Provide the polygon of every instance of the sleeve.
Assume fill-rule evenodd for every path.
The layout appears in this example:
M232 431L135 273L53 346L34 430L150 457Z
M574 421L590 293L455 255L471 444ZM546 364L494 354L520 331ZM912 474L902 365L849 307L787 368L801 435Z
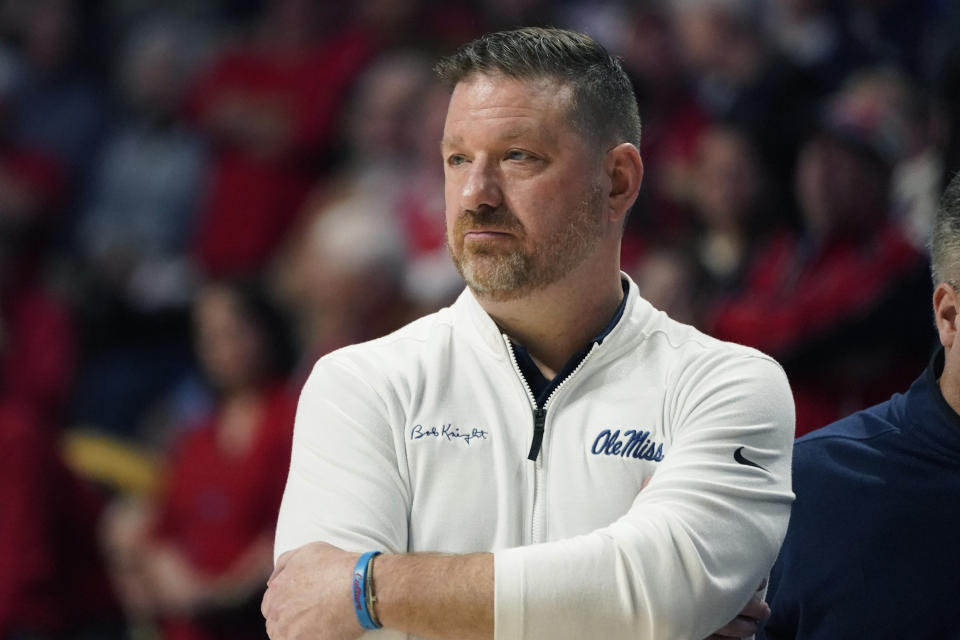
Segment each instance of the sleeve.
M290 468L278 519L275 543L275 557L313 541L323 541L351 551L381 550L387 552L403 552L407 550L408 518L410 498L409 486L401 474L394 431L391 427L390 406L369 382L369 375L363 376L346 361L337 361L327 357L318 362L302 390L295 420Z
M829 504L831 495L842 489L826 460L842 464L843 457L827 451L822 445L827 440L803 438L795 443L793 453L793 484L797 498L793 505L790 524L778 557L772 569L766 598L772 612L756 640L791 640L798 637L873 637L866 630L861 634L823 624L834 607L822 607L824 602L840 602L835 598L847 595L835 587L838 572L843 573L825 552L825 544L836 549L833 553L842 554L843 539L837 538L836 533L842 531L845 523L834 516L836 512ZM845 602L841 610L850 606Z
M495 621L497 638L553 639L594 637L662 640L703 638L733 619L751 597L774 562L786 531L791 502L790 463L794 423L793 402L785 374L775 362L762 356L729 356L719 356L686 366L670 388L664 408L664 422L672 433L673 444L649 484L637 497L628 512L609 526L582 536L554 542L505 550L495 554Z

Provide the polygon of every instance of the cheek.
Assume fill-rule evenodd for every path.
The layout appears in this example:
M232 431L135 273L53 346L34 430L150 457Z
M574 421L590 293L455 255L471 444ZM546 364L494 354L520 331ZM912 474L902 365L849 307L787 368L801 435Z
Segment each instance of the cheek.
M589 184L584 180L559 177L555 179L544 179L518 185L506 198L506 204L529 232L549 232L556 229L557 222L568 212L573 209L579 209L589 197L590 191Z
M444 202L445 220L448 230L452 228L460 212L458 195L458 188L454 180L447 176L444 185Z
M463 219L462 215L463 211L461 196L461 185L456 176L452 176L448 173L445 180L444 193L444 209L446 237L447 244L455 251L461 251L463 244L463 240L461 227Z
M462 237L456 232L457 228L457 221L459 217L459 211L453 206L447 203L445 210L445 235L447 244L453 248L457 248L462 245Z

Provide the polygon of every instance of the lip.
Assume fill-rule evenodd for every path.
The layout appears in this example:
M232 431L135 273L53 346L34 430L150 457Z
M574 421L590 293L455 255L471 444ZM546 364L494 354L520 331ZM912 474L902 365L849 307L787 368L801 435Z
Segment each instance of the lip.
M505 231L490 229L472 229L464 232L463 237L466 238L481 240L502 238L507 237L512 237L511 233Z

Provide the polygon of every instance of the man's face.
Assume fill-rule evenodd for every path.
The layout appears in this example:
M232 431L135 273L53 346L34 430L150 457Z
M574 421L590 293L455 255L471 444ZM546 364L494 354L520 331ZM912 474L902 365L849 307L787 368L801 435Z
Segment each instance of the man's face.
M827 135L821 135L811 140L801 149L798 159L795 179L797 194L804 220L810 229L821 234L865 224L871 219L877 219L884 211L887 189L885 176L877 164L846 145Z
M549 80L517 80L498 75L474 74L455 87L448 110L442 144L445 173L446 220L449 251L457 268L473 292L493 300L509 300L550 285L583 263L597 246L604 231L604 200L600 182L600 160L597 154L569 124L570 89Z

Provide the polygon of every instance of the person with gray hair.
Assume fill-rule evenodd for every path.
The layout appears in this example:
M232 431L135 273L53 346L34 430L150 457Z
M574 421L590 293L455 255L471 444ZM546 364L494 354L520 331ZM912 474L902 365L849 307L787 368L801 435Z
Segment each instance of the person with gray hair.
M933 226L930 245L931 261L931 272L934 287L938 288L945 283L950 285L954 291L960 291L960 173L949 184L943 195ZM941 296L950 292L945 291Z
M636 199L643 175L636 101L619 61L589 37L557 29L528 28L482 36L439 64L438 73L452 88L442 141L449 253L468 286L454 304L378 340L341 349L320 359L302 390L290 470L276 533L276 566L262 605L270 638L354 639L370 629L377 638L689 638L750 636L768 609L755 594L778 553L792 501L789 454L795 424L787 379L777 362L756 350L716 340L669 318L640 297L635 283L618 268L625 217Z
M960 609L955 605L960 586L960 552L956 543L960 512L956 507L960 494L960 223L960 174L956 175L943 194L932 232L933 313L940 344L925 371L905 392L802 437L795 443L793 468L796 499L787 536L771 577L769 595L773 612L761 636L766 639L903 638L955 638L960 628Z

